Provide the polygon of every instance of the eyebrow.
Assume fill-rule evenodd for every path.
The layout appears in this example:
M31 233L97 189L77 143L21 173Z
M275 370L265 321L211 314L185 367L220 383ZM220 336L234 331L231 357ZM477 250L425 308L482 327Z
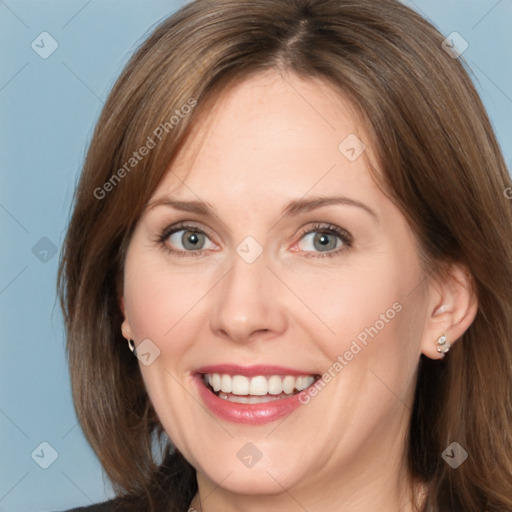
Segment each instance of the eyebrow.
M345 197L323 197L315 197L308 199L302 199L291 201L284 209L282 213L283 218L311 211L325 206L338 205L353 206L362 209L376 219L378 219L377 213L365 204L357 200Z
M377 214L367 205L357 200L345 197L326 197L320 196L307 199L300 199L289 202L282 211L281 216L285 218L308 212L322 207L334 205L341 205L357 207L366 212L373 217L378 220ZM149 210L159 206L167 206L178 210L205 216L218 217L214 207L210 203L202 201L181 201L166 197L150 202L145 209Z

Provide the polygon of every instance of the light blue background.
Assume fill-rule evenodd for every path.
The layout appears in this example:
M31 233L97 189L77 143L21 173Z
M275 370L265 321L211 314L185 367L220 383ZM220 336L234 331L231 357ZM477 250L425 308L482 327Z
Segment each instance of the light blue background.
M159 21L185 3L177 0L157 1L99 0L31 1L0 0L0 152L1 156L0 193L1 256L0 265L1 376L0 393L0 512L32 512L63 509L105 500L113 494L98 462L78 426L71 399L61 316L55 293L58 254L52 255L52 246L60 250L76 180L94 124L109 90L129 56ZM484 100L509 165L512 160L512 34L512 2L506 0L424 1L406 2L427 17L446 35L456 30L470 44L464 56L475 73L478 89ZM60 46L48 59L42 59L31 47L31 43L43 31L50 33ZM59 456L48 469L42 469L30 456L42 442L48 442ZM31 250L39 242L37 254Z

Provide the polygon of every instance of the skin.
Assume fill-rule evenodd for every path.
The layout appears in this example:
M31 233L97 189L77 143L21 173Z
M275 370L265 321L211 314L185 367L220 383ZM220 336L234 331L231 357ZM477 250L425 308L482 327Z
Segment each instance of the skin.
M375 186L367 163L373 159L372 144L349 103L323 81L269 71L250 78L225 91L196 126L141 216L128 249L121 306L124 314L123 333L137 345L147 337L160 349L160 355L149 367L138 362L149 396L168 435L197 471L199 491L190 506L199 511L304 511L313 512L412 511L410 478L405 471L403 454L420 354L441 359L434 342L443 333L453 345L474 319L476 305L468 273L455 266L441 279L424 271L412 232L400 210ZM274 364L321 374L349 349L353 340L397 302L402 308L311 401L280 421L258 426L236 424L219 419L204 408L192 381L193 371L206 364ZM280 212L289 201L316 196L342 196L365 204L374 214L354 205L331 205L287 217ZM207 233L199 258L190 247L184 258L168 250L187 251L182 231L160 242L158 237L166 227L185 220ZM315 224L339 226L351 234L351 245L330 234L331 258L313 240ZM215 217L179 211L156 201L167 198L208 201L216 210ZM337 147L351 133L366 144L366 152L351 162ZM247 263L235 249L249 235L264 249L255 262ZM251 469L242 464L236 453L250 441L263 455Z

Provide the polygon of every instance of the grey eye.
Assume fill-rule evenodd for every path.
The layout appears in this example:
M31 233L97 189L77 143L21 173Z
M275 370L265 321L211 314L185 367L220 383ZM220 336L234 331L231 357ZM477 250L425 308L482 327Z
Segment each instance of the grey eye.
M338 248L343 242L339 236L334 234L316 231L306 234L303 238L301 242L306 242L306 247L300 249L302 250L307 251L315 250L321 252L329 251ZM340 244L337 242L341 242Z
M179 249L184 248L182 249L192 251L197 250L201 250L204 248L207 237L204 233L182 229L170 235L168 239L171 244L175 246Z

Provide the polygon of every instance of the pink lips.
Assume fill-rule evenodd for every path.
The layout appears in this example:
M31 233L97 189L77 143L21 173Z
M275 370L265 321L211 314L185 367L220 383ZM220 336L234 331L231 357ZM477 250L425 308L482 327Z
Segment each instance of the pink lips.
M242 366L230 364L223 364L221 365L215 365L205 366L198 369L194 372L199 374L214 373L236 375L243 375L248 377L252 377L260 375L266 376L267 375L308 375L312 374L308 370L302 371L279 366L260 365Z
M313 375L308 371L301 371L283 367L262 365L242 366L223 364L202 367L196 370L194 377L200 395L205 406L214 414L223 420L250 425L260 425L278 420L288 415L302 405L298 393L290 397L259 404L243 404L230 402L220 398L209 389L203 382L203 375L212 373L236 375L244 375L248 377L275 375Z

